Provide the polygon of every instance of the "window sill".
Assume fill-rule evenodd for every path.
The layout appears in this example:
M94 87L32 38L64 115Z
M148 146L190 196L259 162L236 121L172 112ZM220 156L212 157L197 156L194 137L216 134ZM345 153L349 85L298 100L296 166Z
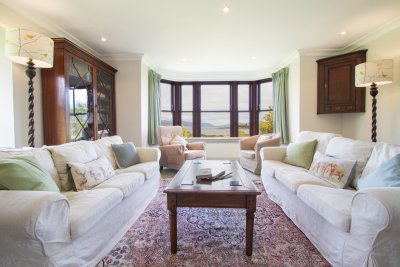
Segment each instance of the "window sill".
M220 137L221 138L215 137L193 137L189 138L186 138L187 141L192 142L196 142L215 143L237 143L242 138L238 137L232 137L228 138Z

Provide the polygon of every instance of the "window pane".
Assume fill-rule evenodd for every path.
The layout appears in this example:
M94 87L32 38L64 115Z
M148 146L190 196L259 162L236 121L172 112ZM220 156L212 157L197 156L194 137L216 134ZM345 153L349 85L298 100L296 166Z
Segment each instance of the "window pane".
M182 111L192 111L193 109L193 85L183 85L181 86L182 102Z
M238 110L248 111L249 109L249 85L247 84L239 84L238 87Z
M201 111L230 111L230 85L201 85Z
M161 110L171 110L171 104L172 106L171 97L171 92L172 88L171 84L164 83L160 83L161 99Z
M230 113L228 112L202 112L201 115L201 136L204 137L229 137L230 135Z
M172 126L173 124L173 119L172 112L161 112L161 125L164 126Z
M263 134L272 133L273 131L273 114L271 111L265 112L265 111L259 113L259 134Z
M193 113L191 112L182 112L181 114L182 118L183 136L186 137L193 137Z
M272 82L267 82L265 83L261 83L260 86L260 110L264 110L271 109L273 106L273 91Z
M238 117L238 124L239 122L238 129L238 136L240 137L249 136L250 120L250 113L248 112L239 112Z

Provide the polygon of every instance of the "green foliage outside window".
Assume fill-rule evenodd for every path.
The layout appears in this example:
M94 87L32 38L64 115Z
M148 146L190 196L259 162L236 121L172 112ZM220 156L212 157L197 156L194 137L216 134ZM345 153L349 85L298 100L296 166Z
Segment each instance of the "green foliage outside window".
M259 134L263 134L272 133L273 131L273 115L272 110L271 112L267 112L260 121L259 124ZM273 109L271 108L273 107L269 106L270 109Z

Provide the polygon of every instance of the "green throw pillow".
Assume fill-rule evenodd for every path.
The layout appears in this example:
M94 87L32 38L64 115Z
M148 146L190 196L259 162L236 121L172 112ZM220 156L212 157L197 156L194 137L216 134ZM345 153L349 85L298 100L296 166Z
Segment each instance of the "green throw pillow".
M139 157L137 153L135 145L131 142L127 142L129 143L119 144L113 144L111 145L117 164L119 168L126 168L134 165L138 163L139 163Z
M31 156L20 156L18 157L8 158L0 160L0 188L11 190L25 190L44 191L48 191L59 192L59 189L54 181L48 172L41 167L35 157Z
M286 155L283 162L292 165L305 168L305 169L309 169L312 162L315 149L317 142L317 140L312 140L312 141L293 143L289 144L287 148Z

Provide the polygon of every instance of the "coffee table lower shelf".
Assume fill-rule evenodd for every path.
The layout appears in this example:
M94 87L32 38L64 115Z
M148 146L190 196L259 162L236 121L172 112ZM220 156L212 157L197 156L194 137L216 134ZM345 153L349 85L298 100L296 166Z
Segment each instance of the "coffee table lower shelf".
M241 208L246 209L246 255L251 256L253 248L253 238L254 218L254 214L256 210L256 198L258 194L253 193L249 194L225 191L227 192L212 192L208 193L188 192L181 192L177 193L167 192L167 207L169 211L170 235L171 253L177 253L177 208L182 207L192 207L215 208Z

